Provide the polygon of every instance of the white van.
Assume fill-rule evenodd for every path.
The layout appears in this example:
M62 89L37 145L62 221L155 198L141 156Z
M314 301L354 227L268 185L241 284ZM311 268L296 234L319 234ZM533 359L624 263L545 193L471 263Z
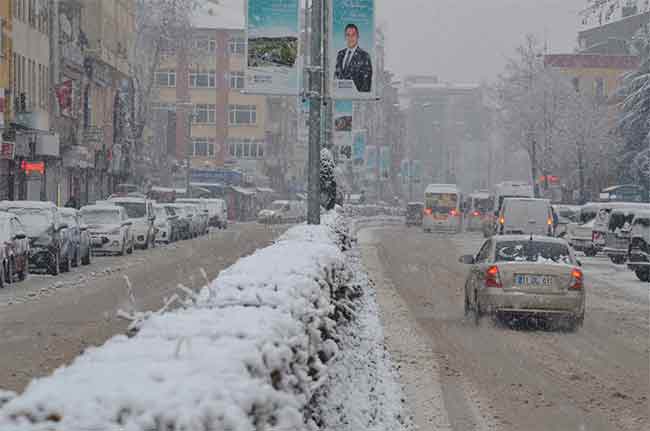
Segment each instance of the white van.
M133 233L135 241L135 247L143 249L147 249L155 246L155 225L154 227L155 216L153 208L153 202L143 197L110 197L106 202L110 204L125 208L129 220L133 223L131 229Z
M545 199L519 198L505 198L502 204L500 213L499 213L497 234L503 235L516 234L547 236L554 236L554 220L552 207L550 201Z
M534 198L534 187L528 183L524 182L510 181L505 181L494 186L492 195L494 200L493 205L492 212L489 217L486 217L483 222L483 232L485 237L489 237L498 232L498 215L500 214L504 200L508 198Z
M463 198L462 194L456 185L448 184L431 184L425 189L423 223L423 232L430 232L434 231L438 232L457 233L462 232L463 220Z

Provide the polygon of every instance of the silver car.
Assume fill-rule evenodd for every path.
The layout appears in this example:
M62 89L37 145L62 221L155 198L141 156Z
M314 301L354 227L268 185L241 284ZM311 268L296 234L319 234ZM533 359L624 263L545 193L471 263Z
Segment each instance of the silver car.
M554 317L567 318L573 330L583 324L585 309L585 287L583 271L570 246L565 240L542 236L516 235L506 235L489 238L476 256L468 255L460 258L461 263L470 264L471 268L465 284L465 316L471 316L477 324L483 315L499 315L503 317Z

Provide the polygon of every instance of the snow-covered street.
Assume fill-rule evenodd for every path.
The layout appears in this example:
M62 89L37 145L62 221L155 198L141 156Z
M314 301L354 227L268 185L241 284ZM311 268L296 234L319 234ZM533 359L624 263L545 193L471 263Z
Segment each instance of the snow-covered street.
M649 406L648 367L650 350L648 338L649 316L648 285L637 280L633 273L602 258L579 258L583 261L587 290L587 307L584 327L574 333L552 330L524 328L516 329L486 320L478 328L463 318L463 293L466 270L457 260L460 255L477 252L483 240L480 234L462 234L454 236L423 234L420 228L390 227L363 231L361 237L364 259L379 292L383 292L382 317L388 333L401 330L400 335L387 339L389 352L397 359L408 400L420 429L487 430L643 430L647 428ZM427 405L427 401L442 399L442 405Z

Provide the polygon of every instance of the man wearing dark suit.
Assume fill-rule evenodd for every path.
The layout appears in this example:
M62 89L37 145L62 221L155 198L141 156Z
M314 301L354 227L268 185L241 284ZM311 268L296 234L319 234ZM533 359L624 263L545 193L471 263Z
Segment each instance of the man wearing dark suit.
M354 24L348 24L345 29L345 33L347 48L338 52L335 71L335 79L342 80L352 80L358 92L366 93L371 92L373 75L372 62L369 54L358 46L359 38L359 32L358 27Z

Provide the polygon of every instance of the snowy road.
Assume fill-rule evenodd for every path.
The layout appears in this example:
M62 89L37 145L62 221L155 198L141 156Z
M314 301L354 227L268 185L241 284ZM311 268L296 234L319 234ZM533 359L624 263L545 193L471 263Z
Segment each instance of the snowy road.
M116 317L117 309L132 310L125 278L129 279L133 287L137 311L155 310L161 308L164 298L176 294L179 283L191 288L205 285L202 268L211 281L219 272L232 264L240 257L268 244L287 228L280 226L267 227L253 223L231 225L227 231L213 231L207 236L146 251L136 251L132 256L116 257L95 257L90 267L82 267L60 276L30 275L27 281L11 285L0 291L0 388L21 391L31 378L48 374L57 367L68 362L89 346L99 345L115 334L124 332L129 323Z
M511 329L484 321L479 329L463 319L463 288L467 269L457 262L459 255L476 252L483 240L480 235L466 234L451 236L424 235L419 229L398 227L362 231L360 237L366 266L377 283L388 347L399 366L405 389L420 429L487 430L647 430L649 406L649 288L622 266L615 266L604 258L582 258L588 289L587 310L584 328L575 333ZM405 326L415 328L414 342L404 342ZM430 400L442 397L444 405L442 413Z

